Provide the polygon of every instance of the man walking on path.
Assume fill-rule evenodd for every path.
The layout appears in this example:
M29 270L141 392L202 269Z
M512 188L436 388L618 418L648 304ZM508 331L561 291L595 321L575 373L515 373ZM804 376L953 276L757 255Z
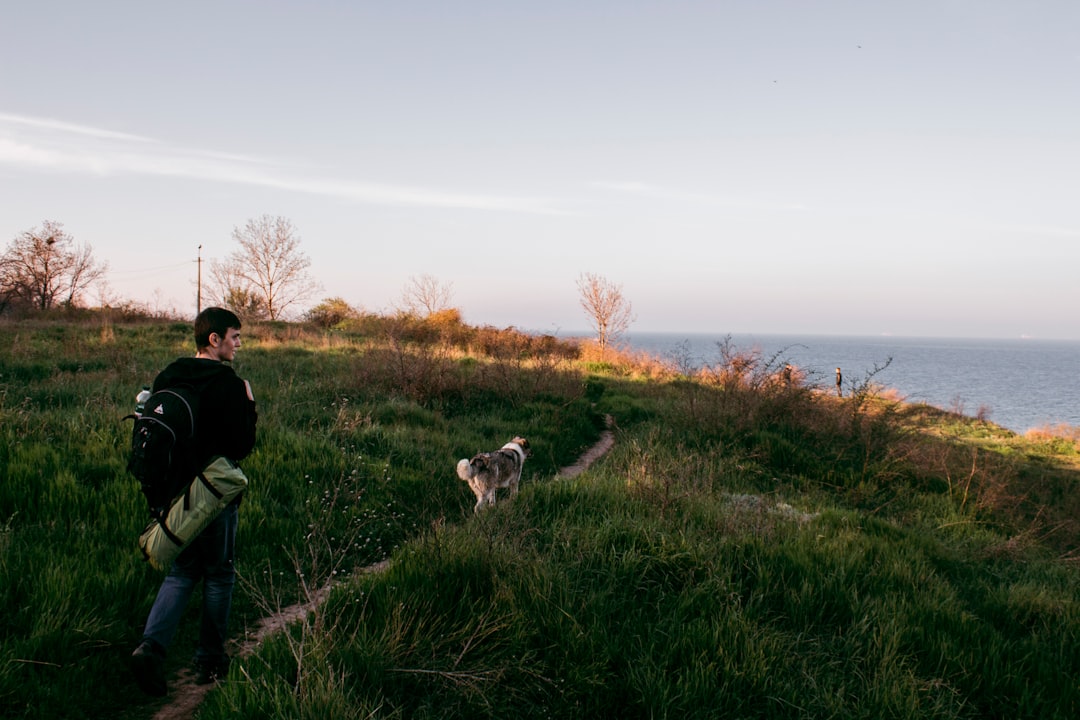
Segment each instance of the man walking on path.
M842 397L842 376L840 367L836 367L835 374L836 372L836 379L835 383L837 395L838 397Z
M131 667L139 687L148 694L162 696L168 692L163 665L168 649L196 583L201 579L204 584L199 640L195 656L198 683L211 683L227 674L229 658L224 649L235 576L235 539L241 495L221 512L179 555L160 587L145 625L142 641L132 654ZM240 345L240 319L228 309L210 307L201 312L193 322L197 356L177 359L165 368L154 380L153 392L179 385L190 385L199 396L194 447L189 456L177 459L186 478L194 478L214 457L222 456L235 463L247 457L254 447L257 416L251 385L237 375L230 365Z

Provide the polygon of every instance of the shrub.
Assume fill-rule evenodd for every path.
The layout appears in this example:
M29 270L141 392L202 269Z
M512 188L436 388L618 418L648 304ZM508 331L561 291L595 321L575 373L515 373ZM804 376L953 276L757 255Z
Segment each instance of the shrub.
M338 326L347 320L357 317L359 312L351 306L343 299L339 297L325 299L306 313L305 319L325 329Z

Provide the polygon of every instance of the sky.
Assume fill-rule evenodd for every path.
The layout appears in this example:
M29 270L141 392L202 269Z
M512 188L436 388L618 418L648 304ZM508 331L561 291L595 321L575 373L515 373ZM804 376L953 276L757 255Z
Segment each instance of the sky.
M51 219L108 265L107 282L87 298L121 298L194 314L198 271L238 250L232 231L263 214L291 220L319 290L298 312L334 296L368 312L392 311L412 278L431 276L449 289L466 322L567 335L589 328L576 283L591 272L620 287L635 316L630 332L868 335L1080 339L1080 4L1074 0L910 0L540 1L195 0L184 2L37 0L9 4L0 31L0 247Z

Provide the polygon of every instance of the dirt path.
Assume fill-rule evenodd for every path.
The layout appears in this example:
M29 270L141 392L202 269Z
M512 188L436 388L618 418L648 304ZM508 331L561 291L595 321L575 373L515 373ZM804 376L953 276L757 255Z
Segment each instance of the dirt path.
M245 638L233 647L233 656L241 658L251 654L263 640L313 611L323 602L332 588L331 583L313 593L307 601L283 609L274 615L264 618L253 628L247 631ZM195 673L189 669L183 669L170 682L170 699L152 716L153 720L188 720L193 717L199 706L213 685L197 685ZM613 419L608 415L605 419L608 429L603 431L598 442L581 455L574 464L562 468L557 475L561 478L574 478L611 450L614 444ZM360 573L373 573L383 571L390 563L385 560L362 569Z
M605 418L606 429L602 433L598 442L587 450L573 465L562 468L559 473L560 478L573 478L588 468L591 464L610 451L614 444L614 435L612 429L614 422L612 416L608 415Z

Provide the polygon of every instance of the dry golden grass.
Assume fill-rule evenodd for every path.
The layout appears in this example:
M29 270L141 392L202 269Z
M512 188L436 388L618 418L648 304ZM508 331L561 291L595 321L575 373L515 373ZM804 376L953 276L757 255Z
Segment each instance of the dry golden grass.
M1061 423L1060 424L1046 425L1030 429L1025 434L1025 438L1033 441L1040 442L1051 441L1061 439L1072 441L1077 445L1077 450L1080 451L1080 427Z
M627 376L643 379L658 380L671 379L677 372L672 364L643 351L634 351L629 348L609 345L602 353L598 343L592 339L579 339L575 341L579 350L579 359L587 363L603 363Z

